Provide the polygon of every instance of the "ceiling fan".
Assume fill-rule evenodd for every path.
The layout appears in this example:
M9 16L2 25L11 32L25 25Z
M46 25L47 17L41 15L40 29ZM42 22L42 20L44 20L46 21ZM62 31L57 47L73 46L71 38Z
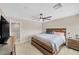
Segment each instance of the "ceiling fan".
M51 20L50 18L53 16L49 16L45 17L44 18L43 13L40 13L40 14L39 18L36 18L40 20L39 21Z

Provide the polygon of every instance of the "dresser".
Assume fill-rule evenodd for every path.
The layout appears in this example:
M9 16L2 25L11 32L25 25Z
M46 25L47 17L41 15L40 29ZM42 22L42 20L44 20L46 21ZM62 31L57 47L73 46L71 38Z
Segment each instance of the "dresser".
M0 55L15 55L16 54L15 47L15 38L16 37L13 36L9 37L9 38L7 42L6 43L8 44L0 44Z
M79 50L79 40L77 39L68 39L67 42L67 46L70 48L77 50Z

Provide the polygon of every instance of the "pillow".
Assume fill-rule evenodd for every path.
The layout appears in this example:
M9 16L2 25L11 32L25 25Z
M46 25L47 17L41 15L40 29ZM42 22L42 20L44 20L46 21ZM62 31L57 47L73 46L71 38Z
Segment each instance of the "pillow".
M46 34L52 34L52 32L46 32Z
M42 34L54 34L51 32L41 32L43 33L39 33Z
M55 35L64 36L64 33L60 32L54 32Z

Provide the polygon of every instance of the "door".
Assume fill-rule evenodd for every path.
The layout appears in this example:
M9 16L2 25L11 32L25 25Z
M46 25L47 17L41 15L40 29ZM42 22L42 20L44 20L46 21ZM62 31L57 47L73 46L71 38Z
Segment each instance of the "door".
M11 23L11 35L16 37L16 41L20 41L20 23Z

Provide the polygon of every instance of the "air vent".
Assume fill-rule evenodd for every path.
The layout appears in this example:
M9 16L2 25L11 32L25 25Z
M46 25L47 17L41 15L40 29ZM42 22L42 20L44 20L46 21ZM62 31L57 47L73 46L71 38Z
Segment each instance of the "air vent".
M62 7L62 4L60 3L58 3L53 6L54 9L58 9Z

